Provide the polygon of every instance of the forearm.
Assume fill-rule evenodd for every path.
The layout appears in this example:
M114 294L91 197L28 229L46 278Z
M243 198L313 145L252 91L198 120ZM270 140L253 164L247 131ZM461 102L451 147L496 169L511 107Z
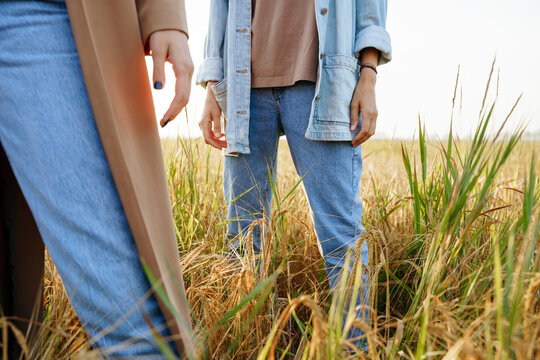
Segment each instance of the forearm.
M360 112L362 116L361 128L352 141L352 146L358 146L366 141L375 133L377 116L378 116L376 101L375 89L377 77L376 67L379 59L379 50L373 47L365 47L359 55L359 61L362 65L358 82L351 101L351 125L350 130L355 132L360 120Z
M376 66L378 63L380 51L375 48L371 47L362 50L360 57L361 64L368 64Z

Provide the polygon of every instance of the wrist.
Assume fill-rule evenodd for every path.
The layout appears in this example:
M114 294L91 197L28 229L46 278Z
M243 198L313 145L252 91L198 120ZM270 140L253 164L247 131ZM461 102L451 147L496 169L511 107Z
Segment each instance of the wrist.
M163 37L168 38L172 38L176 41L183 41L187 42L189 39L185 31L174 29L161 29L153 32L148 36L149 40L153 38Z
M212 86L214 84L218 82L216 81L208 81L206 85L206 102L217 102L215 95L213 91Z
M370 69L365 68L367 69L361 70L359 78L359 83L361 80L361 82L369 84L374 86L376 83L377 78L377 74L373 71Z
M359 58L358 62L360 74L360 76L359 80L366 81L373 84L373 86L376 82L377 74L378 74L377 67L375 64L368 61L364 61L360 59Z
M360 72L365 71L371 71L375 73L376 76L378 73L376 65L369 63L362 62L361 64L359 61L360 68Z
M219 81L209 80L211 81L207 81L205 85L205 90L206 88L207 93L210 92L212 92L213 94L212 87L213 85Z

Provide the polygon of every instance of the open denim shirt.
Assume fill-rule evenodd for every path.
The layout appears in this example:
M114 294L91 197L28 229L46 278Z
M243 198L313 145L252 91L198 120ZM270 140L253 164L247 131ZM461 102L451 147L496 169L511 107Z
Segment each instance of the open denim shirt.
M350 102L359 77L359 67L357 60L363 48L374 47L380 51L379 65L391 60L391 40L385 29L387 9L387 0L314 0L319 41L319 65L315 95L313 101L309 123L305 136L310 140L343 141L352 140L355 134L350 131ZM224 154L249 153L249 134L251 75L251 25L252 17L251 0L211 0L209 28L205 43L204 58L197 75L197 83L206 86L207 81L219 81L211 87L226 119L227 147Z

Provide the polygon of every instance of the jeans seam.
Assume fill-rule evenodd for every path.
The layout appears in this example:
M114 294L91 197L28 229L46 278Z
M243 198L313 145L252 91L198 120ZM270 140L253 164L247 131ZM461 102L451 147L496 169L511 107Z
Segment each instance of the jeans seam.
M279 142L279 138L277 133L276 135L276 144L273 156L272 155L271 161L269 165L269 173L266 179L265 183L263 199L264 203L263 210L266 211L266 205L269 201L268 196L271 187L270 182L270 175L276 184L277 170L277 163L276 165ZM270 214L265 215L269 218ZM270 212L271 210L271 202L270 204ZM261 237L262 239L262 234Z
M353 214L354 212L354 206L359 204L356 204L355 199L360 196L357 192L356 184L359 183L359 177L356 165L358 157L358 152L353 147L352 168L352 182L351 186L352 190L351 205L350 213ZM361 219L354 218L353 220L355 228L354 230L355 242L358 241L360 235L359 230L361 223Z
M270 175L275 183L276 181L277 167L276 163L279 143L279 130L277 130L275 141L275 149L271 159L268 165L269 169L269 173L265 180L261 195L263 203L262 210L266 213L266 206L269 202L269 212L271 212L271 199L268 195L270 191L271 187L270 180ZM278 124L279 122L279 108L275 96L275 88L272 88L272 96L276 113L278 116ZM259 224L260 234L260 246L262 251L262 245L263 235ZM265 217L270 220L270 214L263 213L263 220ZM279 125L277 128L279 129Z
M354 148L352 148L353 155L352 158L351 169L352 173L351 180L352 180L351 187L352 197L351 195L350 207L349 212L353 218L354 230L354 239L356 239L357 233L356 219L354 219L354 214L353 210L354 210L355 188L355 182L356 176L355 167L356 153Z
M272 87L272 93L274 105L277 117L278 123L276 137L276 143L271 166L272 164L271 172L274 183L276 183L277 173L277 156L279 144L279 128L281 121L281 117L278 99L279 97L278 93L278 89ZM266 199L268 196L269 188L270 184L270 180L268 178L265 196Z
M279 101L281 98L281 91L283 91L279 88L272 88L272 92L274 104L275 109L278 116L279 122L281 122L281 114L279 105Z

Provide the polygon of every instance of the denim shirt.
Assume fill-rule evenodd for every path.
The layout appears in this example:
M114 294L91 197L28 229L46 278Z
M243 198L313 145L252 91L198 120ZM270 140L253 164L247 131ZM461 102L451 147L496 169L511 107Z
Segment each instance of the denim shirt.
M350 102L359 77L359 67L357 60L363 48L374 47L380 51L379 64L383 64L391 60L391 40L385 29L387 9L387 0L314 0L319 44L319 63L315 95L313 99L309 124L305 134L306 138L313 140L338 141L352 140L354 135L350 130ZM249 153L249 136L251 73L251 23L252 17L251 0L211 0L209 28L205 42L204 58L197 75L197 83L206 86L207 81L218 81L212 89L226 119L226 129L227 147L224 154Z

